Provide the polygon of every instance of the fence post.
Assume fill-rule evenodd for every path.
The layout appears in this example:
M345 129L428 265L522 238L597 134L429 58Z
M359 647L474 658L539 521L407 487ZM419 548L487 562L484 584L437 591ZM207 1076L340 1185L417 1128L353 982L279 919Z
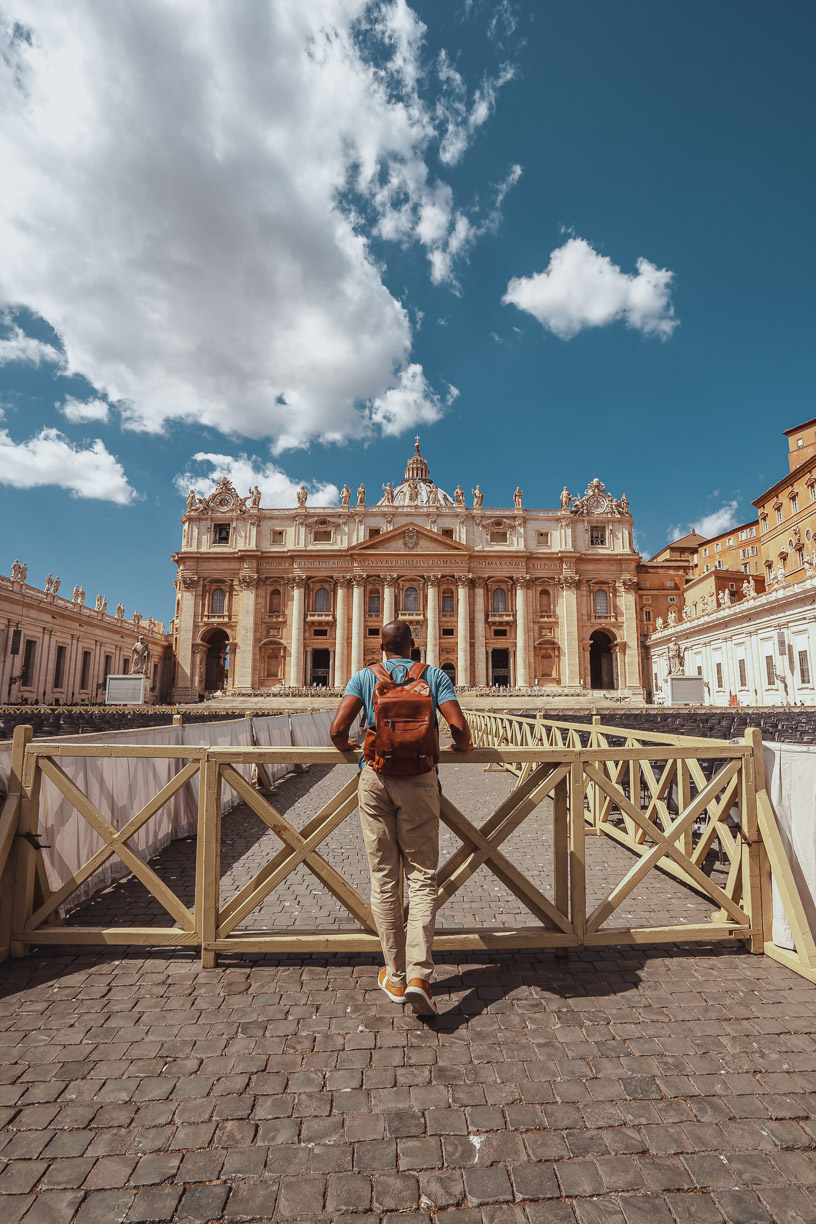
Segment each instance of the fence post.
M13 731L12 772L18 771L20 790L20 806L16 846L10 956L19 958L28 954L30 946L14 938L14 932L24 930L33 911L33 901L36 872L36 856L38 852L25 834L37 834L39 821L39 796L41 776L37 760L27 756L26 750L33 737L33 728L29 726L19 726Z
M217 952L206 944L213 944L216 937L220 905L221 779L219 764L207 756L202 760L199 793L195 912L197 930L201 946L201 968L216 968Z
M172 724L174 726L183 726L183 717L180 713L176 713L173 715Z
M0 820L0 889L0 962L9 956L13 920L14 888L17 865L18 834L20 830L20 815L26 743L30 742L33 733L31 727L19 726L14 729L8 791Z
M757 791L766 789L761 729L754 727L745 730L745 741L751 750L751 755L743 758L742 783L740 802L741 826L747 840L742 848L743 907L747 909L754 932L750 941L750 952L763 953L767 926L772 924L772 905L770 871L767 854L759 837L757 807Z
M569 803L570 851L570 876L571 916L574 932L578 939L579 946L583 942L586 931L586 864L585 847L584 776L582 754L575 749L570 768Z

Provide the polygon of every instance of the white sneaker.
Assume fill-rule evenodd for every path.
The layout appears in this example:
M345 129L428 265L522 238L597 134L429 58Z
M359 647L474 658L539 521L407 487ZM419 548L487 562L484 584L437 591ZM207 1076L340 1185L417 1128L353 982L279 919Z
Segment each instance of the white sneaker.
M417 1015L435 1016L439 1013L432 995L430 983L422 978L414 978L409 980L404 992L405 999L410 1005Z

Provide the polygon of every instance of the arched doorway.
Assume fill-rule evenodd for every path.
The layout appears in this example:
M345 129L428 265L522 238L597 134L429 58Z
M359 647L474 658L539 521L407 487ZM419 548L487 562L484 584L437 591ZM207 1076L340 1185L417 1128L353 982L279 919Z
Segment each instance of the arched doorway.
M605 631L597 629L590 636L590 688L595 689L616 689L614 661L612 650L612 639Z
M456 681L456 672L455 665L450 662L446 662L441 665L441 669L449 678L455 686Z
M492 649L490 653L491 659L491 684L496 686L510 687L510 674L509 651L506 649Z
M322 648L311 650L311 659L310 682L311 685L329 686L331 656L329 649Z
M203 641L207 648L205 662L205 690L212 692L224 689L228 683L229 675L229 638L226 632L220 628L213 628L207 634Z

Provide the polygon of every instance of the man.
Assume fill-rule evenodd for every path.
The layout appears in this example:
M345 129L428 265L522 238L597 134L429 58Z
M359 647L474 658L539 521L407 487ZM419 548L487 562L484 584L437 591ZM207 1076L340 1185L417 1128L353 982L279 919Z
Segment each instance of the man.
M392 1002L407 1002L419 1015L435 1015L437 1010L429 982L433 970L432 949L436 910L440 787L435 769L422 765L428 771L406 776L392 776L373 767L382 760L373 754L367 741L358 787L360 817L371 875L371 907L386 963L377 982ZM376 735L375 689L379 678L367 667L351 677L332 724L330 735L335 748L344 752L359 747L349 741L349 731L356 717L364 707L372 740ZM448 676L440 669L428 666L423 673L433 703L436 757L438 753L437 709L450 726L454 751L466 753L472 750L470 731ZM414 646L410 625L397 619L382 627L381 647L387 659L383 665L395 684L404 686L413 665L410 654ZM409 906L406 925L399 891L403 863L408 881Z

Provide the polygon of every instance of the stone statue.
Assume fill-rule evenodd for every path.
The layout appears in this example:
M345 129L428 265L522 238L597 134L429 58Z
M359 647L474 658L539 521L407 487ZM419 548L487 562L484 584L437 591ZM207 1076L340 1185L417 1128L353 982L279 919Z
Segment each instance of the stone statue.
M664 626L664 620L662 616L658 616L656 620L656 630L659 632L663 630Z
M361 483L358 488L357 493L357 505L361 506L365 505L365 500L366 492L364 484Z
M297 492L297 500L298 506L302 507L306 505L308 493L305 487L302 483Z
M806 555L804 558L804 565L806 578L813 578L816 573L811 557Z
M383 501L385 505L393 505L394 501L394 490L390 481L382 486L384 492Z
M777 582L780 585L784 585L786 577L784 567L780 564L778 567L776 572Z
M132 648L131 661L131 674L137 675L148 676L150 661L150 651L149 647L145 642L143 636L139 636L137 641Z
M102 609L102 596L99 592L96 597L95 604L95 611L100 612Z
M196 506L197 498L195 490L191 488L188 493L186 502L187 510L188 512L194 510Z
M476 489L472 491L474 509L481 509L483 504L484 496L480 487L477 483Z
M513 494L514 505L516 509L522 509L523 502L522 499L522 491L520 487L517 487Z
M709 611L708 605L709 601L707 595L703 595L701 598L701 613L705 614Z
M72 601L78 604L79 600L79 591L80 589L78 584L75 584L72 594Z
M418 493L416 481L411 481L408 486L407 500L407 504L411 506L416 506L418 499Z
M250 504L253 509L256 509L260 507L261 499L261 493L257 483L250 491Z
M86 597L86 593L83 585L80 585L79 590L78 597L78 601L80 605L84 605Z
M723 609L726 605L726 591L720 591L718 595L718 599L719 607Z
M456 505L463 507L465 506L465 496L461 485L457 485L454 495Z
M155 628L155 621L151 614L147 619L147 629L152 632Z
M116 608L116 619L120 621L124 619L125 609L123 603L119 602Z
M431 506L439 506L439 501L438 490L437 486L432 484L430 487L429 492L428 504Z
M56 595L60 587L61 580L58 575L54 580L52 585L52 589L51 593Z
M50 572L46 577L44 586L44 590L46 594L52 593L51 592L53 577Z
M27 563L23 562L20 566L19 575L19 579L21 583L25 583L27 578Z
M140 611L136 610L133 614L132 620L134 625L138 628L140 624L142 619L142 615Z
M668 675L678 675L683 674L683 669L684 653L676 638L672 637L668 650Z
M11 570L11 581L19 581L21 569L19 561L15 559L12 565Z
M163 619L160 623L159 628L162 635L166 635L166 632L165 623Z
M348 485L345 483L341 491L341 505L345 507L349 506L351 491Z
M620 508L622 513L627 515L630 513L630 509L628 499L625 493L623 493L619 503Z
M692 616L691 610L688 606L684 606L682 616L683 621L689 621Z
M673 609L668 612L668 627L675 627L677 623L677 612Z
M568 511L570 508L571 500L571 496L566 485L565 485L561 492L560 505L562 511Z
M108 603L106 595L102 600L101 609L100 609L103 614L107 612L107 607Z

